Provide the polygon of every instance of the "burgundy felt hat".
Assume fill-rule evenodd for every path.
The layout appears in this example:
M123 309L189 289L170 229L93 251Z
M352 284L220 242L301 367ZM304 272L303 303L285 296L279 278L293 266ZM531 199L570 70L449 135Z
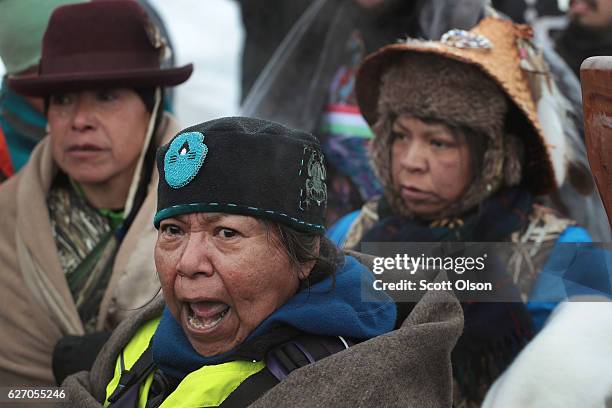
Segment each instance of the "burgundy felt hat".
M160 68L161 59L167 48L156 27L149 19L145 10L134 0L95 0L94 1L58 7L51 16L42 43L42 50L38 74L25 76L9 76L8 81L10 87L19 93L32 96L45 96L53 93L104 87L125 87L134 88L177 85L186 81L194 70L192 64L176 68Z

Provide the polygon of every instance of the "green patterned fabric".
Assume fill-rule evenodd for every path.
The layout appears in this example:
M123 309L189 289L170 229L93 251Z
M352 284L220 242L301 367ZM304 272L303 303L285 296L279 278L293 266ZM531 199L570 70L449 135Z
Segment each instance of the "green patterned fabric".
M114 233L121 220L117 216L118 212L105 212L113 216L105 216L102 212L90 206L79 192L64 176L58 176L51 189L47 201L53 234L59 257L60 263L65 273L69 287L86 332L91 332L95 331L100 304L110 278L118 243Z

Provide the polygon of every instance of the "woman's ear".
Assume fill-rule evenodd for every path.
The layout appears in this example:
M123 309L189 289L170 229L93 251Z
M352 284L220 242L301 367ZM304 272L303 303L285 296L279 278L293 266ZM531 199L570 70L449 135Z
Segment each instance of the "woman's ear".
M306 280L311 273L316 263L316 260L312 260L301 264L298 273L298 277L300 281ZM319 256L320 248L320 238L317 236L314 251Z

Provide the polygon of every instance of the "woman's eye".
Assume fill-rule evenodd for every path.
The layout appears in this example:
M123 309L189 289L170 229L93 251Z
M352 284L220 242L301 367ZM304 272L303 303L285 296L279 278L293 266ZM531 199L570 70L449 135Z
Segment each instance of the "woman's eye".
M448 142L444 140L440 140L434 139L430 141L431 145L437 148L446 148L451 146L452 145Z
M406 133L392 131L391 135L391 139L392 141L397 140L402 140L406 139L408 135L404 134Z
M171 224L161 225L161 232L166 235L171 236L176 236L181 234L182 232L181 228L175 225Z
M218 230L218 234L223 238L232 238L238 235L238 232L232 229L226 228L222 228Z
M72 100L71 96L66 94L56 94L51 96L50 103L53 105L58 105L62 106L64 105L68 105Z
M434 147L444 147L445 145L446 144L440 141L434 140L432 140L431 143Z
M97 95L98 100L105 102L109 102L113 101L117 99L117 97L114 92L106 91L99 91Z

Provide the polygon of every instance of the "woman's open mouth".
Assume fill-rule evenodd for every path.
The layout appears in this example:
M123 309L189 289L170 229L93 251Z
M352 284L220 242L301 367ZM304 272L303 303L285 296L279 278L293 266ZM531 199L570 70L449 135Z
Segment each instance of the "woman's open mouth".
M188 303L187 314L187 324L191 330L200 333L209 332L216 328L224 319L230 310L230 306L224 303L220 302L202 301L204 302L192 302Z

